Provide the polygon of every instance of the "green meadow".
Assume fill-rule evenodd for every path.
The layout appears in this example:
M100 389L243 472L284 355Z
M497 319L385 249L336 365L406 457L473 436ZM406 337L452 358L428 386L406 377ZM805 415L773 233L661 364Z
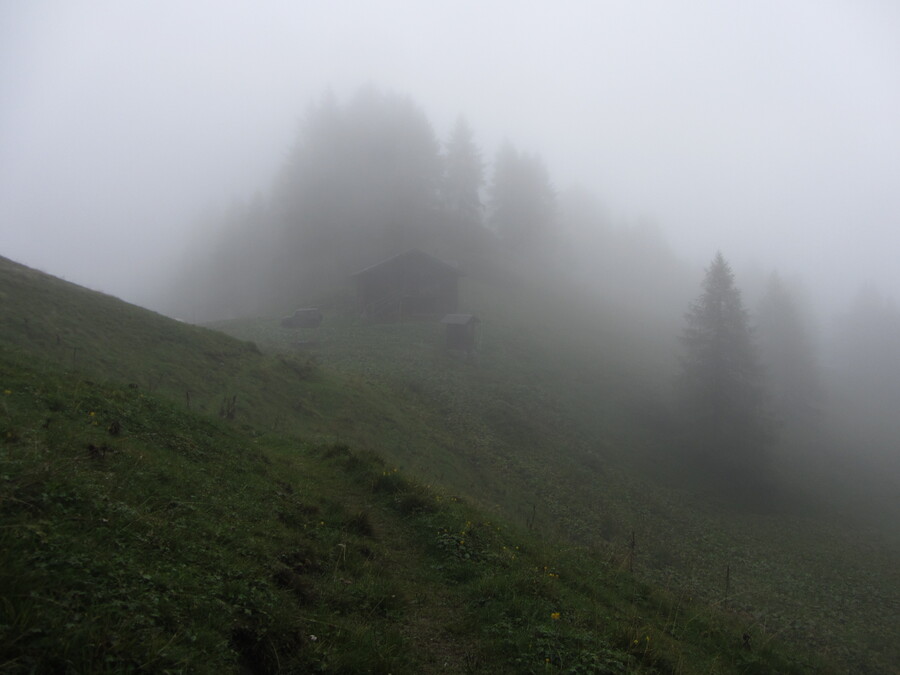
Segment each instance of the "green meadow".
M801 439L778 459L779 481L768 494L737 500L676 460L678 439L667 413L675 364L670 343L622 308L592 306L586 299L464 279L463 306L481 317L477 353L468 356L446 351L442 325L423 320L379 324L360 321L350 291L338 289L321 300L325 318L319 329L284 330L276 318L247 319L202 327L181 323L0 258L0 672L466 673L752 673L891 672L900 659L897 641L897 522L832 489L820 472L804 471L810 456Z

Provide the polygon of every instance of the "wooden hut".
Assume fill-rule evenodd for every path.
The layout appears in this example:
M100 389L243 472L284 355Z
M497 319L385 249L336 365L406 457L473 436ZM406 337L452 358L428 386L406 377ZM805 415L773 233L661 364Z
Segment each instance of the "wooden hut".
M281 326L287 328L317 328L321 323L323 316L321 312L318 308L300 308L295 311L293 315L282 318L281 322Z
M447 349L469 352L473 352L475 349L476 328L480 321L476 316L469 314L447 314L440 322L446 325L446 345Z
M396 320L408 316L441 315L456 311L458 306L458 285L460 274L456 267L418 250L413 249L366 268L354 274L360 313L370 320Z

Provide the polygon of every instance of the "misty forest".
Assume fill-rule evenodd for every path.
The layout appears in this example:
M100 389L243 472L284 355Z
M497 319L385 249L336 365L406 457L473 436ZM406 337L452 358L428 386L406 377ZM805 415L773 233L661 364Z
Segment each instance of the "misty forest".
M513 124L501 134L484 132L476 112L434 113L411 92L370 84L320 89L296 110L293 134L278 141L278 164L268 179L195 209L135 304L66 280L50 266L1 250L0 327L0 671L12 673L226 672L243 673L894 673L900 657L900 309L891 287L828 271L826 286L780 254L747 256L728 235L691 258L664 217L627 214L588 174L575 180L552 160L562 155ZM105 252L110 265L139 266L137 251ZM0 229L20 228L7 209Z
M749 281L755 296L746 300L724 253L716 252L703 274L684 265L669 249L660 227L611 223L598 198L578 188L558 193L540 156L504 141L488 162L467 119L460 116L442 143L424 114L410 97L368 87L360 89L343 104L328 92L309 105L283 167L270 189L225 207L206 228L210 239L191 246L158 303L167 314L197 323L270 316L306 304L359 312L363 318L402 321L402 297L389 297L375 318L353 296L354 273L399 254L417 249L457 267L465 279L499 288L517 288L522 300L574 306L618 324L639 320L660 352L646 357L659 371L651 391L678 439L665 451L684 454L682 459L723 473L721 479L747 489L750 496L773 480L772 461L779 439L801 431L806 443L816 437L822 464L830 451L842 456L834 404L855 417L875 416L865 423L867 447L890 449L894 401L900 385L900 309L873 287L861 287L851 305L832 317L816 317L802 280L787 281L776 270ZM545 323L540 304L533 305L534 323ZM863 464L880 456L873 451L854 458Z

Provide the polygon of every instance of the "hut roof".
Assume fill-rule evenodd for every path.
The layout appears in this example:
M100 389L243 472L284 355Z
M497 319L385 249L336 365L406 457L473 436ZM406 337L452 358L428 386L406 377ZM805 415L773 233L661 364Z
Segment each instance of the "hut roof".
M441 319L441 323L445 324L466 325L473 322L479 322L480 320L475 316L471 314L447 314Z
M410 250L397 254L354 273L353 277L364 276L380 268L396 263L405 258L419 258L431 264L457 276L462 276L456 265L441 260L417 249L410 249Z

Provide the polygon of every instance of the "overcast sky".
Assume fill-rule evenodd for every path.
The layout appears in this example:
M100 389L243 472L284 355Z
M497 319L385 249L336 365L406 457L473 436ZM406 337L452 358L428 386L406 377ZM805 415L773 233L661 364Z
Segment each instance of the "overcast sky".
M145 302L144 286L171 267L197 214L267 190L293 138L305 106L329 87L341 98L366 83L410 95L422 106L442 139L460 112L468 118L489 160L502 138L544 157L557 189L577 183L592 190L621 218L651 217L683 257L702 265L719 249L739 268L750 263L802 276L828 296L848 296L869 281L900 300L900 4L896 0L598 1L261 2L193 1L102 2L0 1L0 255L132 301Z

